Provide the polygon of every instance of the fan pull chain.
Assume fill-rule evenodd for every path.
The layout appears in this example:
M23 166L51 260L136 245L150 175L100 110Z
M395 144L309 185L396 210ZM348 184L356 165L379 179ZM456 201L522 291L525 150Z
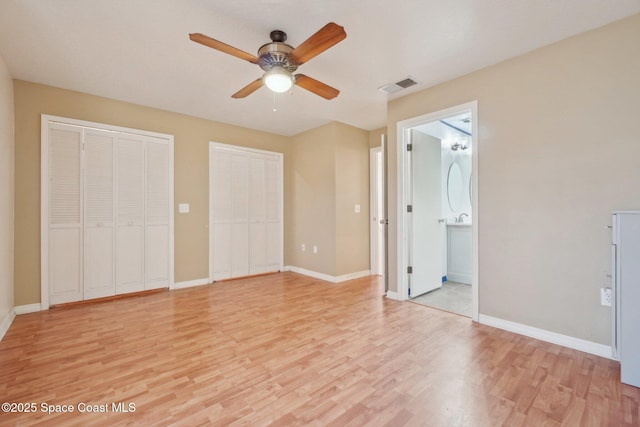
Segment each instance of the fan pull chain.
M273 95L273 111L275 112L277 111L276 106L276 96L274 92Z

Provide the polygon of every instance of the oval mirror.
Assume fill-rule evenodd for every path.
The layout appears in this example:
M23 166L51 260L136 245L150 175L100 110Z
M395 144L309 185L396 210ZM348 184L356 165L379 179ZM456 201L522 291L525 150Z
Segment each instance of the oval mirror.
M462 180L461 171L457 163L452 163L449 168L447 180L447 192L449 207L453 212L457 212L460 208L461 203L462 199Z

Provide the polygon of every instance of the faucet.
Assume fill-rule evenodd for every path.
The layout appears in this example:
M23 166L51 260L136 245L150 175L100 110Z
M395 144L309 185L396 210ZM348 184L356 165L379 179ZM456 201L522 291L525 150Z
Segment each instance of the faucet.
M468 217L468 214L464 213L461 213L456 219L456 223L463 223L464 219L463 217L466 216Z

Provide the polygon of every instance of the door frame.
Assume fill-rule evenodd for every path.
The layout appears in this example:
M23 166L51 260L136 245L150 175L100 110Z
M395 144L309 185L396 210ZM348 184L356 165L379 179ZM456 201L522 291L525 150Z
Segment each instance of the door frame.
M278 158L279 190L280 198L278 205L280 220L280 229L279 233L280 237L279 271L283 271L284 257L284 177L283 170L284 164L283 153L257 149L241 146L232 145L213 141L209 141L208 150L209 161L208 180L208 197L209 201L208 228L208 241L209 245L208 264L208 283L213 283L214 268L213 261L213 250L214 240L213 231L214 227L213 212L213 208L212 185L214 161L213 153L216 148L245 153L254 153L274 156Z
M479 313L479 284L478 241L479 221L478 208L479 204L478 189L478 157L479 153L478 122L478 101L473 101L397 122L397 193L398 197L397 210L398 225L397 230L397 274L398 298L402 301L409 299L408 293L409 279L407 271L408 259L409 226L410 222L405 207L410 199L409 176L410 171L407 147L411 129L419 125L467 112L471 113L472 125L472 229L472 320L478 323Z
M370 148L370 214L371 218L370 227L370 269L372 275L383 275L385 270L384 247L385 247L384 230L382 234L382 239L378 239L379 235L378 229L384 219L384 195L379 197L380 193L384 191L385 186L384 173L384 151L382 146ZM379 166L377 160L378 154L381 158L382 162ZM378 255L382 252L382 260ZM380 182L378 177L382 177Z

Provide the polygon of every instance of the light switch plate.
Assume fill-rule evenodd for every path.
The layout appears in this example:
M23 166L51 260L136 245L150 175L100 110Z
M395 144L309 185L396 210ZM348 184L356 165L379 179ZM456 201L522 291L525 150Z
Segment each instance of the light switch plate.
M355 204L354 208L354 212L356 213L360 213L361 212L361 208L360 204Z
M189 213L190 209L190 205L187 203L179 203L178 209L179 207L179 213Z

